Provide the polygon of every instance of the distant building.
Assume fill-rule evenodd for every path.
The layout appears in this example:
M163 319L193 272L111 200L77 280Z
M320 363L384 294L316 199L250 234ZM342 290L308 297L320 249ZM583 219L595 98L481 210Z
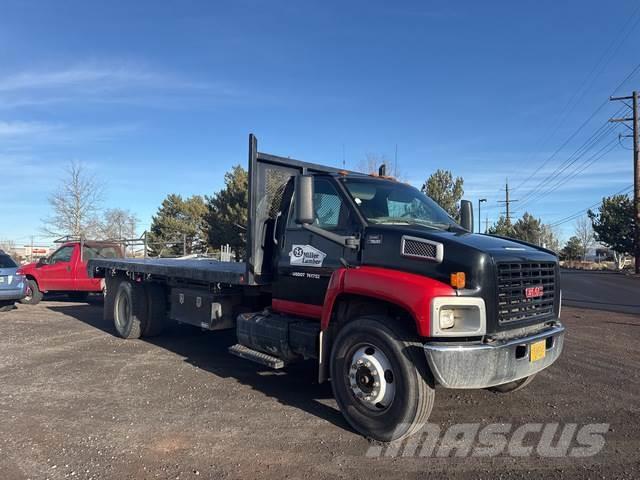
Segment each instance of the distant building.
M21 247L14 247L12 250L12 254L22 264L38 260L39 258L47 256L52 253L52 249L48 246L42 245L25 245Z

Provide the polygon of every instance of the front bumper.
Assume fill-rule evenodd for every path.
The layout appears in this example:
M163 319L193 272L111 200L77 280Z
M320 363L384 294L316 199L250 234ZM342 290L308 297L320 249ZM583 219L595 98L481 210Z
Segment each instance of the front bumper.
M453 345L444 343L425 343L424 348L428 363L437 382L446 388L473 389L485 388L511 382L534 374L553 364L562 352L565 328L559 323L550 328L532 335L488 344ZM529 349L531 344L542 340L546 341L545 357L532 363L529 359Z

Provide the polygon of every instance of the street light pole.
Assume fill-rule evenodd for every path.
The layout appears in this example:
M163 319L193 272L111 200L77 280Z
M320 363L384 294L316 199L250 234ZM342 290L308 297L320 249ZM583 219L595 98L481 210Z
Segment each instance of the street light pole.
M482 199L478 199L478 233L481 233L481 203L485 202L488 200L485 198L480 198Z

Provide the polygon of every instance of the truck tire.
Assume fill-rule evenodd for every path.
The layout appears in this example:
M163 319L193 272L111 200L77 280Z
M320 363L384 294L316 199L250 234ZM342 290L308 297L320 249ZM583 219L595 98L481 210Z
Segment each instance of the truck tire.
M415 335L389 318L367 316L351 321L341 329L336 338L331 353L330 367L332 388L339 407L347 421L355 430L372 439L385 442L401 439L418 431L427 420L432 409L435 395L421 344L415 340Z
M166 293L162 286L154 283L147 283L144 288L146 293L146 302L147 302L142 334L143 337L151 337L159 335L164 331L168 323L167 306L168 308Z
M107 276L105 279L103 294L104 294L103 315L103 320L108 323L114 323L114 311L115 299L118 287L121 280L120 278Z
M511 382L500 385L495 386L488 389L489 390L496 393L508 393L515 392L524 388L530 384L533 380L537 374L533 374L533 375Z
M42 292L39 289L38 285L36 281L32 279L27 279L27 295L22 299L20 301L22 304L35 305L39 303L42 300L43 296Z
M140 338L143 327L143 321L146 315L146 294L143 286L129 281L122 281L118 287L114 302L114 325L118 334L123 338L128 339L135 339Z

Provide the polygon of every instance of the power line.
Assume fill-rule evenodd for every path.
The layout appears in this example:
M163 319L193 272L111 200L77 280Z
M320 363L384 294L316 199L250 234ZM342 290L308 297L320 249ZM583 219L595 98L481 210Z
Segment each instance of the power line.
M569 114L574 110L586 93L591 87L597 78L601 75L631 34L635 29L640 21L640 5L627 19L619 32L623 38L617 37L611 41L594 66L584 79L580 87L575 90L573 95L564 107L559 115L559 121L555 123L551 130L543 142L538 142L538 145L545 145L553 136L556 132L564 123ZM581 129L582 126L565 142L531 174L517 185L513 190L517 190L539 172ZM595 115L604 105L603 105L593 114ZM529 155L530 161L534 155ZM637 17L634 23L633 17ZM608 55L608 60L604 62ZM627 29L630 24L631 28ZM613 52L609 53L613 48Z
M554 180L556 180L551 187L544 191L539 193L533 197L529 198L522 206L529 205L533 202L541 199L549 195L554 192L560 187L576 177L615 149L617 141L616 136L607 143L590 157L585 160L570 173L566 177L560 178L558 177L579 158L577 158L563 169Z
M558 153L564 149L568 143L576 137L585 126L589 124L594 117L608 104L609 100L607 99L599 105L593 113L568 137L548 158L544 160L542 164L524 180L519 183L513 190L517 190L532 178L554 158L558 155ZM612 96L634 75L640 70L640 62L632 70L614 89L610 96Z
M565 160L552 172L542 180L532 189L523 196L521 201L526 202L543 189L549 183L553 181L570 167L592 148L596 145L608 134L615 130L615 126L613 126L607 121L602 125L588 138Z
M550 224L550 227L554 227L568 222L573 220L579 217L585 213L589 210L596 207L602 203L599 201L586 208L581 210ZM622 194L628 193L633 189L633 185L631 185L609 196L621 195Z

